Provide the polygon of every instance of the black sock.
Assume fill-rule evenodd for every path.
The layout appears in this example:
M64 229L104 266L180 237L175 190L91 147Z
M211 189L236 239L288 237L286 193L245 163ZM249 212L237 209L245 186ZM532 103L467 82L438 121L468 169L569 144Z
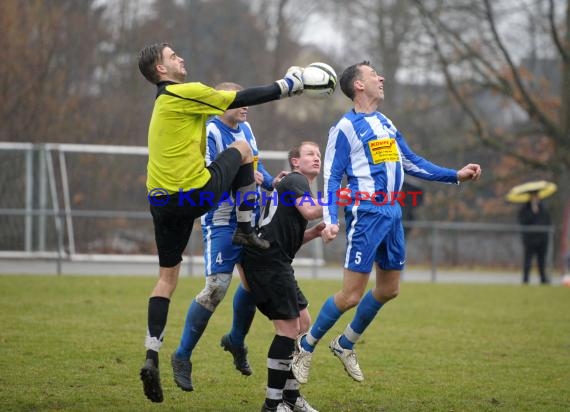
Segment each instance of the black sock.
M288 374L286 388L283 392L283 400L287 402L290 406L294 406L297 400L300 395L300 385L296 379L292 371L289 371L289 376Z
M248 163L240 166L233 183L233 189L235 193L235 198L238 204L236 210L237 221L239 229L244 233L248 233L252 231L251 224L251 216L255 205L257 193L254 175L253 163Z
M157 297L159 296L149 298L148 311L147 349L146 359L153 359L153 360L158 368L158 350L163 340L163 336L166 324L170 299L163 297ZM148 343L149 340L154 341L156 346L149 348ZM155 340L159 340L157 344Z
M272 408L277 406L283 400L283 392L289 376L291 372L291 361L295 346L295 340L284 336L275 335L268 352L268 364L267 391L265 402L268 407Z
M253 231L253 229L250 221L246 222L237 222L237 225L241 232L245 233L249 233Z

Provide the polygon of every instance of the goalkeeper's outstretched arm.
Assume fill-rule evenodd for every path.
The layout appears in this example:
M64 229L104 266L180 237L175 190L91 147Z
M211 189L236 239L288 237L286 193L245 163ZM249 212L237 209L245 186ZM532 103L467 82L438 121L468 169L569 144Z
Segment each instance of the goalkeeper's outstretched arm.
M257 105L285 97L301 94L303 89L302 73L303 69L293 65L287 72L284 78L278 80L272 84L267 86L254 87L238 91L234 100L227 109L232 109L240 107Z
M271 85L256 87L254 87L238 91L234 100L228 107L228 109L233 109L246 106L253 106L279 99L281 96L281 90L276 82Z

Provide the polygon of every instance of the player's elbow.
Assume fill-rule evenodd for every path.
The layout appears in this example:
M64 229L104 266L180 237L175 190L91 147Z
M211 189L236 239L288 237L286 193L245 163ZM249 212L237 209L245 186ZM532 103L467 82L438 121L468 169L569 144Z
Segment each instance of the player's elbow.
M318 211L313 210L305 216L306 219L310 221L322 218L322 210Z
M309 221L322 218L323 214L323 211L321 206L317 204L309 206L303 208L302 213L303 217Z

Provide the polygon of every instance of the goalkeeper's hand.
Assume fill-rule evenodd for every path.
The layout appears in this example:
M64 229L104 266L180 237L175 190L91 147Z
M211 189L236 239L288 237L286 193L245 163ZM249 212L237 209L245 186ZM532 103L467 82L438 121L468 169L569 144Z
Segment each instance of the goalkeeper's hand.
M296 66L291 66L287 71L284 78L276 81L281 90L281 97L297 95L301 94L303 89L303 82L302 78L303 68Z

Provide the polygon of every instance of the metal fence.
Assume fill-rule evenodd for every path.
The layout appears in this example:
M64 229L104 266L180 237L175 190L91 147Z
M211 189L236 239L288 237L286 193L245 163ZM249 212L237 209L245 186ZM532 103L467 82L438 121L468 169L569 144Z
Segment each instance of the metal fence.
M56 272L61 274L63 262L99 262L103 263L140 262L157 262L152 221L147 206L145 182L148 151L146 147L68 144L37 144L0 142L0 263L9 259L45 259L56 262ZM403 223L412 231L408 237L408 264L428 266L432 282L436 280L438 268L456 265L475 267L519 267L522 260L521 233L525 231L547 232L553 245L553 228L549 226L528 228L518 225L475 223L415 221ZM301 249L295 263L314 269L325 264L342 264L345 241L340 239L325 247L318 241L310 242ZM193 265L202 265L202 243L200 225L197 219L184 259ZM267 168L275 173L288 167L287 152L262 151L260 156ZM552 268L552 248L549 249L548 268Z
M145 181L148 151L146 147L68 144L37 144L0 142L0 191L3 195L0 199L0 259L47 259L57 261L57 273L61 273L62 262L157 262L152 221L147 205ZM313 242L303 248L296 260L297 264L312 266L324 265L322 244ZM199 264L203 263L203 256L200 223L197 218L184 260ZM262 154L263 163L273 171L288 170L287 152L265 150Z

